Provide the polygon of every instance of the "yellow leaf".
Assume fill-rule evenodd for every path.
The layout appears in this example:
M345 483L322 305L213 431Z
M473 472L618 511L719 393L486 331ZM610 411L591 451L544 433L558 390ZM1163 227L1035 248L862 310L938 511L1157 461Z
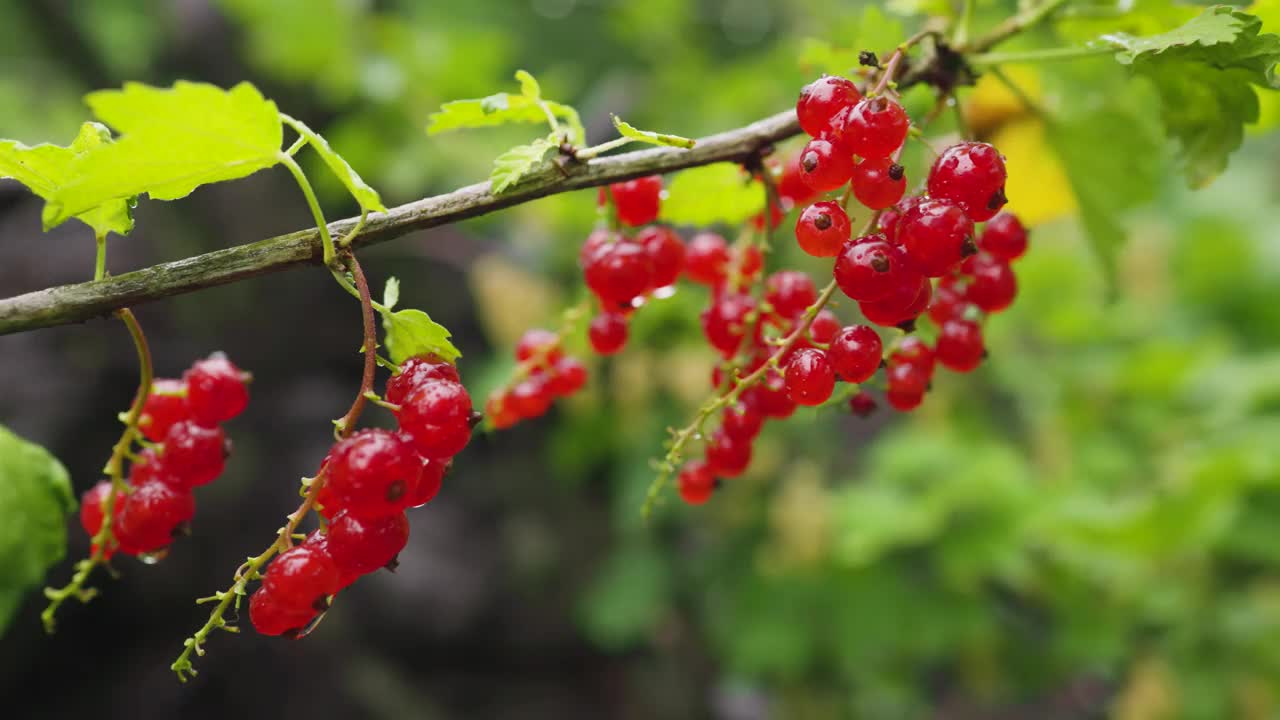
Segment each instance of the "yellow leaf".
M964 100L964 114L971 129L979 136L983 136L1012 121L1030 114L1024 103L1010 90L1008 86L993 74L986 74L979 79L972 92L968 93ZM1038 73L1033 68L1023 65L1009 65L1004 68L1005 75L1034 102L1039 102L1041 95L1041 86Z
M1005 125L990 140L1005 155L1008 174L1006 193L1010 199L1008 208L1017 214L1025 225L1034 226L1074 213L1077 205L1068 180L1058 159L1046 141L1043 123L1036 118L1027 118Z

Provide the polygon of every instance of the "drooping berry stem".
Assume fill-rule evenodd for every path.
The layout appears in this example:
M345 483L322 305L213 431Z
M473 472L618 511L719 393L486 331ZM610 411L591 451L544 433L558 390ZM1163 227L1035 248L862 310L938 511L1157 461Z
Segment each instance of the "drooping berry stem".
M360 265L353 254L349 254L346 259L358 292L361 303L363 335L364 365L360 390L347 413L335 425L335 432L341 437L348 435L363 411L366 401L366 394L372 393L377 363L377 338L373 303L368 283Z

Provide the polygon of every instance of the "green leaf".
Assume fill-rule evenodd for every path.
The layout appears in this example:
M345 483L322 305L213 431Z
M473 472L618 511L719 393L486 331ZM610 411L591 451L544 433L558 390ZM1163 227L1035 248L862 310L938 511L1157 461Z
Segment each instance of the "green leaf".
M534 168L555 145L547 138L541 138L530 144L517 146L507 151L495 159L493 170L490 175L491 191L496 195L503 192Z
M386 212L387 208L383 204L377 191L367 184L360 176L328 143L324 138L300 121L281 112L281 119L301 135L307 138L308 142L366 212L377 211Z
M122 90L92 92L85 98L97 117L121 133L118 141L78 158L74 168L75 180L55 192L46 224L55 224L108 201L147 193L156 200L174 200L184 197L201 185L244 177L280 162L283 130L276 104L264 98L254 86L244 82L227 91L209 84L178 81L171 89L157 88L137 83L127 83Z
M522 69L516 72L515 76L516 80L520 82L522 96L536 102L541 100L541 90L539 84L532 74Z
M0 513L6 520L0 524L0 632L7 623L23 592L42 583L47 569L62 559L65 553L66 533L66 515L76 507L66 469L42 447L26 441L0 426Z
M1226 168L1229 155L1243 143L1243 125L1259 120L1259 103L1252 85L1273 89L1280 88L1274 68L1280 60L1280 36L1260 33L1262 24L1258 18L1225 6L1214 6L1173 31L1146 37L1135 37L1121 32L1101 38L1119 49L1115 59L1131 68L1133 74L1151 79L1158 91L1163 122L1169 134L1179 142L1184 173L1191 187L1204 187Z
M440 110L428 117L427 134L432 135L457 129L496 126L514 123L537 123L546 122L548 112L568 125L570 143L579 146L585 145L585 130L578 113L573 107L542 98L539 84L530 73L520 69L515 75L521 86L522 94L498 93L484 98L460 100L443 103Z
M761 212L764 207L764 190L735 164L721 163L686 170L676 174L667 189L667 196L662 205L661 215L664 220L677 224L703 226L718 223L736 225Z
M100 123L86 122L81 127L76 139L66 148L48 144L29 147L15 141L0 141L0 178L10 177L24 184L34 193L47 201L62 187L72 181L74 174L73 166L77 158L95 151L112 142L110 131ZM100 236L113 231L124 236L133 229L132 209L135 199L127 198L108 202L80 213L76 217L90 227ZM50 224L46 221L46 229L57 223ZM48 205L44 211L49 214Z
M391 309L398 303L400 292L400 282L397 277L392 276L387 279L384 290L384 294L382 303L387 309Z
M637 141L658 145L676 147L687 149L694 148L695 140L675 135L638 130L614 114L612 120L615 127L622 136Z
M807 38L802 41L799 62L801 67L812 74L850 75L859 67L859 53L864 50L880 53L890 50L906 38L900 19L888 16L878 5L868 4L852 27L826 28L824 38ZM826 37L839 37L840 47L832 44Z
M413 356L432 353L449 362L453 362L462 355L450 341L451 333L443 326L433 321L425 312L415 309L408 309L394 312L387 310L382 312L385 335L385 343L392 361L398 364Z

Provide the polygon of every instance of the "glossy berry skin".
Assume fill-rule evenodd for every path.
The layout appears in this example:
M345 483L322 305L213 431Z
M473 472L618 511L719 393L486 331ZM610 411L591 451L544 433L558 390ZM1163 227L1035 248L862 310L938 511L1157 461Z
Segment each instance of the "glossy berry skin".
M684 266L686 252L684 243L674 231L664 226L651 226L643 229L636 236L635 241L643 247L649 258L651 269L651 285L654 289L670 286L676 282Z
M275 597L260 588L251 595L249 603L249 618L256 632L265 636L297 636L319 613L313 609L295 610L277 601Z
M262 589L287 611L303 615L307 610L320 611L327 609L327 597L339 591L341 578L337 565L327 552L323 552L315 546L303 544L286 550L273 560L263 577Z
M108 479L97 484L82 495L79 516L82 526L88 537L93 538L100 531L105 515L105 504L111 490L111 483ZM113 502L113 518L118 518L124 495L120 495ZM110 559L114 554L115 548L110 546L104 550L102 555L103 559ZM97 545L93 543L91 552L97 552Z
M711 473L716 476L729 478L736 477L742 474L750 464L752 452L750 440L735 438L721 429L713 433L707 442L705 452L706 464Z
M195 508L194 498L190 491L179 490L162 483L150 483L133 489L126 497L117 500L122 506L112 528L122 551L131 554L145 553L159 550L169 545L178 529L194 516Z
M766 279L765 298L773 307L775 313L787 318L794 318L802 313L817 300L817 290L810 276L804 272L792 270L784 270L772 274Z
M930 198L904 213L897 228L897 237L918 270L928 277L939 277L952 271L966 256L976 249L972 246L973 223L960 206L946 200Z
M145 437L153 442L161 442L172 425L178 422L191 419L185 396L186 386L182 380L161 378L153 381L151 390L144 404L139 420L139 425Z
M409 357L400 367L400 372L387 380L384 398L389 403L400 404L412 390L428 380L437 379L460 382L460 378L455 366L433 355Z
M948 277L939 282L934 291L928 310L929 317L935 324L940 325L950 319L963 316L967 309L972 304L965 298L965 292L954 282Z
M173 484L189 488L206 484L217 478L223 471L230 447L222 429L218 427L203 427L192 420L175 424L169 430L164 441L163 463L167 478L172 478Z
M876 236L868 236L846 244L837 258L833 270L835 280L843 293L852 299L860 301L876 301L887 297L902 286L914 286L919 280L919 274L915 272L901 248L883 241Z
M681 470L677 478L677 489L682 499L689 505L700 505L706 502L712 495L716 487L716 480L705 462L700 460L690 460Z
M936 343L936 353L937 361L947 368L957 372L969 372L977 368L982 362L985 352L981 326L970 320L954 319L942 324Z
M444 477L451 465L450 461L433 460L422 458L422 467L418 487L407 503L408 507L413 508L422 507L431 501L438 493L442 487Z
M869 417L877 408L877 404L873 396L869 393L865 391L861 391L851 397L849 403L850 411L855 415L862 418Z
M859 308L868 321L883 327L897 326L913 320L926 310L931 298L932 286L927 278L919 277L918 284L913 291L910 285L902 285L889 296L879 301L859 303Z
M222 353L214 353L207 358L195 363L183 375L187 390L186 403L192 419L205 426L212 426L233 418L243 412L248 403L248 392L244 374Z
M566 356L560 359L549 371L548 388L552 394L558 397L563 397L574 394L585 386L588 376L587 368L576 358Z
M731 252L731 257L736 260L738 273L745 280L755 277L763 268L763 256L759 248L753 245L739 251Z
M802 180L815 192L824 192L837 189L848 182L853 171L853 159L845 148L825 139L815 137L801 150L800 163Z
M904 168L888 158L872 158L864 160L853 168L851 179L851 185L854 195L861 204L870 209L877 210L888 208L899 202L905 193L907 183Z
M916 335L908 335L901 340L890 356L890 362L895 365L906 364L911 364L920 368L931 376L935 368L936 356L934 349L926 342Z
M621 238L607 229L600 228L592 231L586 239L580 249L578 258L580 266L584 268L589 264L595 255Z
M329 453L326 467L327 487L336 505L359 517L377 517L402 511L416 491L421 472L422 462L410 441L400 435L381 429L366 429L338 442Z
M965 299L984 311L990 313L1000 312L1011 305L1017 295L1017 281L1013 270L1006 261L984 254L967 259L962 266L962 271L970 276L965 292Z
M1026 253L1028 233L1014 213L1002 212L988 221L978 241L978 247L993 256L1010 262L1019 258Z
M342 511L335 517L329 526L327 534L327 546L330 554L340 571L351 574L364 575L390 564L405 547L409 536L409 522L403 513L376 518L361 519Z
M884 95L863 99L849 111L839 137L845 146L856 155L865 159L878 158L887 158L904 143L909 129L909 120L906 113L900 105Z
M730 256L727 244L723 237L715 233L703 232L694 236L686 248L685 265L685 272L689 279L697 283L709 286L715 286L724 280Z
M932 166L927 183L928 192L932 198L949 200L961 206L974 222L986 221L996 215L1006 202L1004 190L1007 174L1003 158L993 146L979 142L964 142L949 147L941 153Z
M923 394L928 388L933 373L921 366L910 363L890 363L886 374L888 391L909 394Z
M880 366L883 350L882 342L879 336L871 327L864 325L854 325L842 329L830 343L828 354L833 370L846 382L861 383L871 378Z
M796 409L796 403L791 399L787 390L784 376L777 372L769 372L758 385L749 389L743 393L744 400L767 418L782 419L790 417Z
M659 214L662 188L662 180L660 176L654 175L610 185L609 190L613 198L619 221L626 225L637 227L653 222Z
M621 308L630 307L634 299L649 290L652 275L649 257L642 246L632 241L622 240L599 249L588 261L584 268L584 281L607 308Z
M499 392L490 396L486 402L485 409L485 415L490 425L495 429L506 429L512 427L522 419L512 404L508 393Z
M836 76L823 76L802 88L796 110L802 130L812 137L817 137L827 132L835 116L860 101L862 96L853 82L845 78Z
M815 317L810 326L809 337L813 342L826 344L832 342L841 328L838 318L830 310L822 309Z
M812 406L819 405L829 399L834 389L835 379L834 371L826 353L817 349L803 349L796 352L792 357L786 368L785 379L789 397L799 405Z
M604 312L597 315L591 320L588 329L588 337L593 350L600 355L612 355L623 349L628 338L628 323L626 317L619 313Z
M898 230L902 216L926 199L921 196L910 196L882 212L877 223L880 233L884 235L887 241L893 244L901 244L898 234Z
M886 399L892 408L901 412L908 412L915 409L922 403L924 394L923 392L914 392L890 389L886 393Z
M540 328L527 329L515 346L515 357L517 361L523 362L529 360L537 355L550 365L560 358L562 354L559 348L559 338L557 334L549 330ZM453 381L458 382L456 376Z
M756 302L752 296L742 293L725 293L713 299L712 304L702 312L700 318L705 337L711 345L726 357L732 356L737 350L748 328L748 316L756 307ZM758 332L759 326L756 322L755 326Z
M430 380L417 388L406 398L397 414L401 429L410 435L419 454L431 458L448 458L460 452L470 439L471 429L470 419L472 408L470 397L460 384L443 380Z
M549 410L554 398L546 373L536 372L521 380L512 387L507 398L514 412L522 419L531 419L542 416Z
M786 160L781 172L776 181L779 197L784 209L788 210L811 201L818 196L804 183L800 166L800 154L796 153Z
M180 478L174 477L165 470L163 460L156 450L151 448L146 448L139 452L137 460L131 463L127 479L130 485L138 486L152 482L165 482L179 488L186 487L185 482Z
M805 253L815 257L834 257L839 253L840 249L849 239L852 231L850 219L839 203L832 201L822 201L810 205L804 209L797 220L796 235L798 244Z
M748 403L740 401L723 410L721 426L725 433L736 439L749 441L755 438L763 428L764 416Z

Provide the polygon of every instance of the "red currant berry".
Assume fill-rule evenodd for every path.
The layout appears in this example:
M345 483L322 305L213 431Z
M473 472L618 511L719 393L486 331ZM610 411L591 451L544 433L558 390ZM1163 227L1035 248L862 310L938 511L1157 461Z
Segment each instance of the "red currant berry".
M882 212L878 219L877 226L889 243L901 245L901 241L898 235L898 230L902 216L922 202L925 198L918 196L910 196Z
M778 194L784 210L788 210L813 200L817 195L803 180L800 164L800 154L798 152L787 160L777 181Z
M331 556L340 570L350 574L365 575L392 563L407 543L409 535L409 524L403 512L377 518L358 518L346 512L340 512L330 524L327 533L327 545Z
M408 438L381 429L367 429L338 442L329 453L327 465L327 487L338 506L347 509L351 514L362 517L374 517L400 512L417 489L422 463Z
M659 214L662 188L662 177L654 175L610 185L609 189L614 199L619 221L626 225L637 227L653 222Z
M320 551L316 546L303 544L286 550L273 560L263 577L262 589L286 610L302 614L308 610L321 611L327 609L329 596L338 592L341 579L339 571L334 561L327 552Z
M189 488L206 484L217 478L224 470L226 458L230 455L230 444L220 427L203 427L191 421L174 424L166 435L163 445L163 467L167 477L173 478L175 484Z
M100 531L105 515L105 505L111 490L112 482L104 479L82 495L79 515L82 527L91 539ZM120 507L124 498L123 493L113 500L113 518L118 518ZM103 550L103 559L110 559L114 552L114 548L109 547ZM96 552L98 546L94 543L91 552Z
M753 296L742 293L725 293L713 299L712 304L701 313L701 322L704 333L709 343L726 357L730 357L736 352L750 324L754 324L758 335L759 323L749 323L748 316L757 308Z
M880 337L871 327L864 325L856 325L843 328L831 342L829 350L830 361L833 368L843 380L852 383L861 383L871 378L881 364L883 349Z
M982 362L985 352L981 327L976 322L962 319L952 319L942 325L936 344L936 358L942 365L956 372L969 372L977 368Z
M183 525L193 518L195 510L194 498L190 491L179 490L162 483L150 483L133 489L126 497L116 499L121 503L120 511L113 526L113 531L122 551L131 554L153 552L168 546Z
M298 610L279 603L276 598L260 587L249 599L249 618L255 629L259 634L267 636L298 636L318 614L314 609L304 609Z
M845 145L855 154L863 158L887 158L904 143L909 129L909 120L901 105L882 95L877 97L863 99L849 111L840 135Z
M1002 212L988 221L978 241L979 248L998 258L1008 261L1016 260L1024 254L1027 248L1027 231L1014 213Z
M814 406L819 405L829 399L834 389L835 377L834 371L826 353L817 349L803 349L796 352L791 358L786 368L785 379L789 397L799 405Z
M837 189L848 182L853 171L853 161L849 152L842 147L822 138L816 138L809 141L802 151L800 160L803 180L815 192L824 192Z
M707 442L705 452L707 468L713 475L728 478L736 477L742 474L750 464L752 452L751 442L746 439L735 438L721 429L714 432Z
M399 367L399 373L388 379L386 384L385 401L399 405L412 390L428 380L437 379L460 382L459 375L455 366L434 355L429 354L409 358Z
M984 254L967 259L962 266L962 271L971 276L965 291L965 298L984 311L990 313L1000 312L1011 305L1017 295L1017 283L1015 273L1006 261Z
M938 284L934 291L928 310L929 317L934 323L940 325L950 319L963 316L970 304L966 298L965 293L950 276L943 278Z
M588 375L587 370L583 363L575 358L566 356L558 361L549 373L548 388L555 397L564 397L574 394L585 386Z
M887 370L887 387L889 392L896 392L910 394L923 394L928 388L931 378L931 372L922 366L911 363L890 363Z
M743 399L767 418L784 419L791 416L796 408L796 403L789 397L784 376L776 371L770 371L760 383L754 387L750 388L743 393Z
M690 460L681 470L677 478L677 487L682 500L691 505L700 505L706 502L711 496L716 488L717 481L704 461L698 460Z
M400 427L410 435L419 454L431 458L449 458L461 451L470 438L472 405L469 396L461 384L443 380L430 380L415 389L405 400L397 413Z
M604 312L595 316L589 324L588 333L589 340L595 352L600 355L612 355L623 349L628 338L628 325L627 318L619 313Z
M759 248L755 246L749 246L744 249L733 251L733 256L736 260L738 272L744 281L754 278L763 268L763 256Z
M908 412L913 410L921 404L923 400L923 392L912 392L901 390L889 389L886 393L886 399L893 408L901 412Z
M601 228L592 231L581 246L578 258L580 267L586 268L597 254L615 242L615 234L606 229Z
M150 392L144 404L139 420L139 426L146 438L154 442L161 442L172 425L179 422L191 419L185 396L187 387L182 380L160 378L153 381Z
M859 392L850 398L849 404L850 410L853 414L863 418L869 417L877 408L877 404L874 398L871 394L864 390Z
M332 554L329 548L329 539L327 534L319 530L309 533L302 545L311 548L317 552L332 558ZM338 566L339 576L338 590L344 589L352 584L359 578L359 574L346 572Z
M605 306L611 308L630 307L634 298L648 291L652 275L649 257L643 247L634 242L622 240L599 249L588 261L584 269L584 278L587 285L600 299Z
M918 270L929 277L939 277L950 272L967 256L977 251L972 241L973 223L961 207L946 200L928 199L906 212L898 223L897 237Z
M935 351L930 345L916 335L908 335L899 342L890 355L890 362L895 365L910 364L918 366L931 376L935 368Z
M831 343L841 328L838 318L830 310L822 309L815 317L811 324L809 331L809 336L812 342L826 344Z
M685 273L692 281L709 286L715 286L724 280L730 256L727 244L723 237L715 233L703 232L694 236L688 245L685 260Z
M919 277L917 286L913 291L910 285L901 285L887 297L878 301L859 303L859 308L868 321L883 327L897 326L912 321L927 309L932 293L932 286L927 277Z
M804 272L792 270L785 270L774 273L767 278L765 299L772 305L775 312L786 318L793 318L801 314L817 300L817 291L811 278Z
M452 462L422 458L422 467L420 479L417 489L408 502L408 507L415 508L422 507L431 501L438 493L442 487L443 479Z
M512 387L508 396L508 400L514 412L522 419L532 419L544 415L549 409L554 400L554 396L545 373L537 372L531 374L518 382Z
M1003 158L993 146L978 142L963 142L947 148L935 161L930 171L927 184L928 191L931 197L949 200L961 206L973 221L980 222L992 218L1006 203L1004 188L1007 176Z
M904 168L888 158L872 158L864 160L853 168L851 184L854 195L860 203L872 210L886 209L900 201L905 192L907 183Z
M538 328L528 330L522 335L515 348L515 356L518 361L523 362L539 355L547 364L552 364L561 357L562 353L559 348L559 336L550 330ZM455 377L454 382L459 382Z
M186 486L183 481L166 472L160 455L153 448L146 448L140 452L137 459L130 464L128 479L131 486L138 486L152 482L166 482L180 488Z
M919 282L920 275L910 266L902 249L886 242L876 236L868 236L846 244L836 259L833 273L838 286L849 298L860 301L875 301L885 298L903 286L913 286Z
M506 429L512 427L521 419L510 401L509 395L505 393L495 393L488 398L485 407L485 414L494 429Z
M846 78L834 76L823 76L807 85L802 89L796 108L797 115L802 129L812 137L818 137L828 131L832 119L841 111L851 107L861 100L861 94L853 83Z
M196 363L183 374L187 390L186 404L193 419L205 426L211 426L233 418L243 412L248 403L248 392L245 375L220 351Z
M803 251L814 257L834 257L851 236L851 221L839 203L832 201L823 201L808 206L799 216L796 227L797 242Z
M737 439L749 441L755 438L763 427L764 416L746 402L739 401L723 411L721 427L727 434Z
M673 230L664 226L650 226L641 230L636 237L636 242L644 248L649 257L652 270L651 283L654 289L670 286L676 282L684 265L685 257L685 246L678 234Z

